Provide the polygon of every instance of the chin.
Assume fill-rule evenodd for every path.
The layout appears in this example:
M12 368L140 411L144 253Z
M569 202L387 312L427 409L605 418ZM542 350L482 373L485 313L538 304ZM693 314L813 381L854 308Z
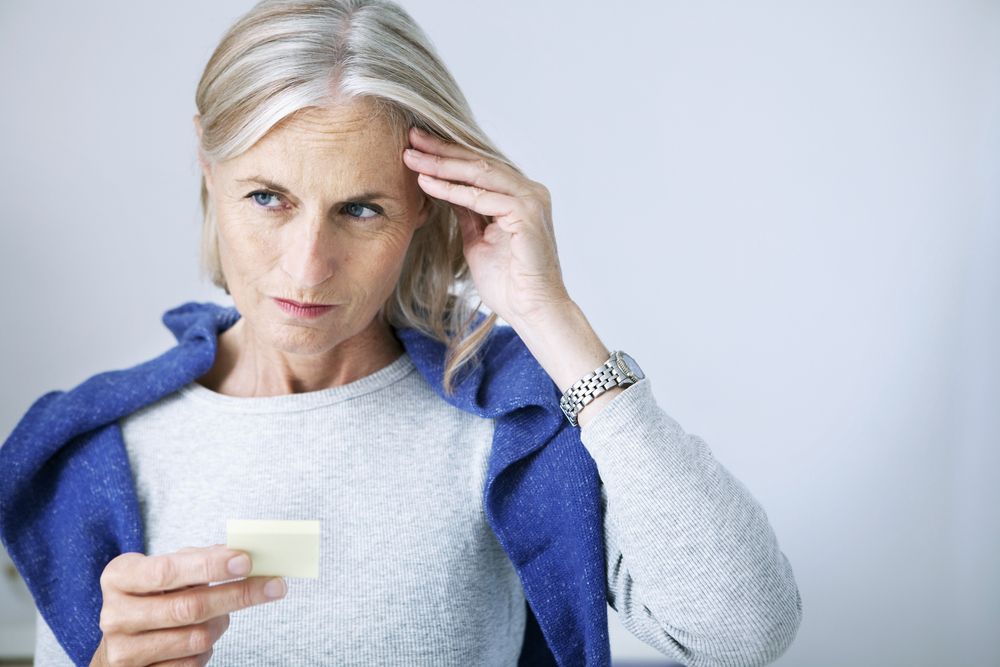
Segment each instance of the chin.
M267 339L260 341L278 350L286 353L307 355L322 353L334 347L341 339L332 328L315 325L307 325L293 320L285 321L278 319L269 323Z

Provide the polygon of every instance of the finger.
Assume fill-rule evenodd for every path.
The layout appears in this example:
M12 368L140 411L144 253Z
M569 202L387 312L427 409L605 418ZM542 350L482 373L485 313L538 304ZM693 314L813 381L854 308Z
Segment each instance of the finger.
M123 592L137 594L174 590L188 586L227 580L237 576L244 576L250 572L249 556L244 552L226 548L207 547L159 555L125 554L116 559L121 561L118 567L106 568L107 583Z
M178 550L177 552L182 552L197 551L222 548L226 546L224 543L218 543L208 546L189 546Z
M485 161L493 171L499 171L508 174L508 182L518 182L523 186L527 185L524 175L512 166L497 158L477 152L456 142L445 139L416 127L410 127L411 149L436 157L466 160L475 164ZM514 194L518 192L530 193L532 189L524 187L515 187L512 192L502 191L506 194ZM442 174L441 178L449 178Z
M463 246L468 246L475 245L482 238L485 221L482 221L482 217L475 213L464 207L458 207L456 214L456 218L458 222L463 240Z
M440 179L430 175L421 173L418 177L418 182L424 191L430 196L463 206L483 215L495 217L508 215L516 205L516 199L510 195Z
M189 658L211 652L214 645L230 625L230 618L228 614L207 620L203 623L189 626L148 631L135 636L134 639L137 650L133 658L139 664L147 665L155 662Z
M444 139L415 126L410 128L409 137L411 145L416 149L449 157L469 159L474 159L481 156L473 151L455 142Z
M174 553L182 553L202 551L208 549L226 548L224 544L216 544L208 547L195 547L191 546L182 548L178 550ZM178 590L185 590L197 587L204 584L198 583L191 584L174 589L157 591L148 594L151 595L161 595Z
M205 653L192 657L153 663L150 667L205 667L212 656L214 649Z
M505 194L518 196L531 194L531 190L524 182L522 178L507 166L485 158L465 159L443 156L410 148L404 151L404 161L411 169L445 180L456 181Z
M234 582L171 593L158 597L132 597L122 616L109 622L118 621L118 631L130 633L152 629L180 627L202 623L209 619L255 605L274 601L284 596L288 587L282 578L262 577L251 577ZM275 591L267 585L273 581L277 582ZM272 597L271 592L278 594Z

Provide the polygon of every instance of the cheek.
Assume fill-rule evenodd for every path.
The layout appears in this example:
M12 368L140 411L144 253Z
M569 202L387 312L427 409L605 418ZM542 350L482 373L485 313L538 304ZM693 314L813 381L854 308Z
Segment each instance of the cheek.
M396 236L382 248L380 253L369 262L369 269L372 275L380 278L386 282L390 288L394 286L403 268L409 246L412 242L412 232L405 232Z
M241 270L254 266L261 267L269 256L274 254L278 245L268 236L267 232L259 227L229 217L219 217L218 231L219 239L219 250L223 263Z

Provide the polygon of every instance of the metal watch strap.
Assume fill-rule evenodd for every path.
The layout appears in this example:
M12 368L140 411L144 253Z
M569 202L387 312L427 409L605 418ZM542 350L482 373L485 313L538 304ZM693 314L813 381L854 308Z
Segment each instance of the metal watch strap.
M620 351L613 351L607 361L599 367L576 382L563 394L560 400L560 406L571 425L578 426L578 414L583 408L597 397L613 387L632 384L633 380L620 370L619 361Z

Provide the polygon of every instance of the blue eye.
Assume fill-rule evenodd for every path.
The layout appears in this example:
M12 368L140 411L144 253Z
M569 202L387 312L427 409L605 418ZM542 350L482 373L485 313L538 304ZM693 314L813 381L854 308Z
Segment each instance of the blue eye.
M344 206L343 210L350 217L360 220L369 220L378 217L384 213L383 209L374 205L366 205L356 202L350 202ZM259 207L270 213L280 212L282 209L281 205L276 206L267 204L269 199L274 199L276 203L280 202L280 196L276 193L264 190L259 190L249 193L246 197L254 202ZM371 212L367 215L362 214L365 209Z
M367 209L372 212L372 215L355 215L349 211L347 214L360 219L370 219L376 217L382 213L381 209L377 207L363 205L355 202L351 202L345 206L344 210L346 211L362 209Z
M277 200L279 196L275 193L267 191L255 191L246 196L253 200L256 204L262 208L268 209L272 211L276 210L280 207L273 206L269 206L265 203L269 198L273 198Z

